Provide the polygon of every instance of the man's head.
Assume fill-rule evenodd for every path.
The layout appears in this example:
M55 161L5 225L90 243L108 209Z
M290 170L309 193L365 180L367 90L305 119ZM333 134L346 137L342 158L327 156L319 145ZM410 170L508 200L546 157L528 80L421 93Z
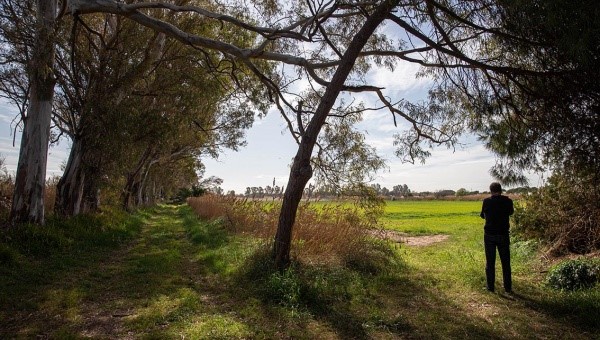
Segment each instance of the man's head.
M494 182L490 184L490 190L491 194L500 194L502 193L502 189L501 184L497 182Z

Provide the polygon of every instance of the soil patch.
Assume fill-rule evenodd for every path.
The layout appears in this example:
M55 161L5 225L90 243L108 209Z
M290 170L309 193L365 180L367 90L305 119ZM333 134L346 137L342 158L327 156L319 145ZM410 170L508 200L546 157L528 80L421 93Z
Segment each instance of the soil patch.
M371 235L378 238L385 239L400 243L403 243L410 246L426 246L447 240L449 237L449 235L441 234L431 235L415 236L411 236L408 234L396 231L388 230L371 230Z

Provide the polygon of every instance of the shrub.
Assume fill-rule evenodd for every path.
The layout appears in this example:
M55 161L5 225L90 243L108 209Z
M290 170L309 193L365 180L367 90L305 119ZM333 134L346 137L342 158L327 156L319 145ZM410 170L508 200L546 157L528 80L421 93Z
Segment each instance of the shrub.
M7 220L8 216L11 206L12 195L14 186L13 179L6 169L5 164L5 159L0 154L0 221Z
M171 199L172 202L176 204L180 204L185 203L188 198L193 197L197 197L201 196L206 193L206 189L203 188L199 186L194 185L190 188L180 188L176 194Z
M552 288L560 290L572 291L575 290L590 288L594 286L598 282L600 273L600 261L579 259L575 260L568 260L561 263L552 268L549 272L546 279L546 284Z
M0 223L7 222L11 208L14 185L14 177L6 170L4 157L0 156ZM46 185L44 199L45 212L47 216L51 214L54 208L56 193L56 186L59 179L58 175L46 180Z
M595 177L586 177L555 173L549 180L547 185L536 192L524 196L515 209L513 231L523 239L539 239L546 245L550 253L557 255L572 253L585 254L600 249L600 229L597 224L600 219L600 191L595 183Z

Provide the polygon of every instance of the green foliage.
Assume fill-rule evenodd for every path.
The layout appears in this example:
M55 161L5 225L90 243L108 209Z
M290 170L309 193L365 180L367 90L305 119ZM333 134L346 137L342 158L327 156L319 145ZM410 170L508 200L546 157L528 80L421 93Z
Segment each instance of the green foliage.
M587 289L592 287L600 280L600 261L596 260L575 259L577 260L567 260L551 268L546 278L546 284L550 287L559 290L573 291L574 290Z
M360 295L366 294L367 286L385 277L392 277L404 268L404 263L397 253L390 248L388 243L380 241L374 241L357 253L348 255L344 263L321 265L293 262L291 266L282 271L278 271L271 256L271 250L266 247L260 248L251 256L247 260L246 264L242 266L236 280L240 284L250 282L255 293L266 303L288 309L294 312L315 312L320 313L335 307L336 304L349 302L355 294Z
M461 188L457 190L455 194L458 197L462 197L468 195L469 193L465 188Z
M291 267L282 272L278 271L272 273L268 278L266 282L266 289L268 292L268 299L287 308L299 308L302 299L301 292L301 283L300 278L295 270Z
M425 230L451 234L449 241L428 246L394 246L386 241L375 241L363 252L336 263L293 263L287 271L278 272L273 263L269 244L245 233L236 235L227 232L220 220L198 220L189 207L167 205L138 211L133 215L105 213L89 233L90 243L74 238L71 244L39 256L18 252L12 243L0 242L0 256L13 264L0 264L0 320L0 338L29 338L41 335L50 338L76 338L92 333L99 338L121 338L170 339L183 337L196 339L351 338L463 338L466 331L473 339L488 339L500 331L515 338L534 337L531 325L542 327L547 338L563 338L567 326L572 339L588 338L600 329L597 313L600 307L600 290L596 288L565 293L539 287L541 276L536 267L535 242L519 241L512 244L516 296L511 300L500 294L489 294L481 289L484 284L481 220L474 211L479 207L479 202L402 201L388 205L385 210L394 213L387 221L401 231ZM96 242L120 226L129 226L132 237L100 247ZM66 229L84 231L83 224L94 220L82 218Z
M191 186L193 187L187 188L180 188L179 190L171 200L172 202L176 204L180 204L185 203L186 199L190 197L199 197L206 193L206 189L196 185Z
M360 248L353 252L346 254L344 259L346 267L363 275L380 275L392 272L401 267L403 263L386 241L379 240L370 240L368 245Z
M579 176L572 176L567 173L557 171L548 181L546 186L522 198L516 205L513 230L518 236L524 239L540 239L554 254L561 254L570 252L579 253L587 253L600 248L600 228L596 228L600 217L600 209L598 192L593 178L589 179Z
M22 256L17 250L10 246L6 244L2 243L0 243L0 265L3 266L13 266L18 264L21 259L20 259Z
M139 228L139 221L134 217L128 217L123 212L113 211L107 211L98 215L82 215L68 219L50 218L44 226L29 224L18 225L4 230L0 237L0 243L5 249L5 253L15 252L19 254L37 257L43 257L68 252L84 252L89 247L112 247L131 237Z
M346 187L350 190L365 190L360 188L364 183L372 180L375 173L385 167L385 161L377 154L375 149L366 143L364 134L352 127L363 119L359 116L354 117L346 117L342 120L330 118L320 135L318 144L323 146L312 160L315 174L314 175L316 182L339 187Z
M598 17L598 3L593 0L576 0L567 2L559 0L535 1L503 0L498 2L503 15L498 15L499 23L509 35L498 38L489 48L511 62L512 67L524 66L540 73L533 75L518 75L512 79L500 77L498 83L493 86L482 86L479 92L471 96L467 103L476 107L472 116L476 127L487 147L501 157L501 161L493 170L493 174L506 182L523 183L525 178L522 171L533 168L568 164L600 174L600 143L598 123L598 115L600 86L596 80L600 73L600 21ZM513 35L520 39L510 39Z

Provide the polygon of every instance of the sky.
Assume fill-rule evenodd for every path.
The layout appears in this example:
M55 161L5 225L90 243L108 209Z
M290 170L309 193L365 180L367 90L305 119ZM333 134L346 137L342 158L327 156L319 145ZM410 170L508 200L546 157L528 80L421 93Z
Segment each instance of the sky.
M401 162L394 154L393 135L402 129L394 127L390 112L367 112L358 129L366 133L366 140L387 162L387 169L378 173L374 182L390 189L395 185L406 184L413 192L466 189L470 191L488 191L489 185L494 179L489 173L489 169L495 164L496 158L472 135L467 135L460 139L460 145L453 149L443 147L435 149L425 163L407 164ZM289 165L297 150L297 146L287 130L286 124L276 110L271 110L266 118L256 121L253 127L247 133L247 146L236 152L226 152L217 159L203 159L206 169L206 176L218 176L224 180L222 187L225 191L233 190L237 193L244 192L246 187L272 185L274 178L277 186L286 185L289 174ZM384 87L387 95L394 98L405 98L418 101L424 99L431 84L429 79L414 77L418 69L411 65L401 66L392 72L386 69L377 69L369 75L369 81L377 86ZM529 173L530 186L539 186L543 184L544 177ZM371 98L359 98L366 102L378 106Z
M377 149L378 153L387 160L388 169L378 173L374 182L390 189L395 185L406 184L413 192L430 191L465 188L470 191L487 191L490 183L494 180L488 171L495 163L495 157L471 136L461 139L463 144L454 150L443 148L434 149L431 157L427 159L425 164L404 164L394 156L394 148L392 144L392 132L372 131L367 137L367 142ZM216 159L202 159L206 167L205 176L218 176L224 180L222 187L225 191L233 190L237 193L243 193L246 187L272 185L273 178L278 186L286 185L289 174L289 166L296 151L296 144L286 131L285 124L276 112L271 112L265 119L256 122L253 128L248 131L246 140L248 145L237 152L227 151ZM530 186L540 186L543 180L539 176L530 175ZM389 120L380 130L388 130L389 125L394 126Z
M488 170L495 164L496 158L473 136L466 135L460 140L461 144L454 149L438 148L433 150L425 164L404 164L394 156L393 134L401 131L402 123L396 129L389 112L367 112L357 128L366 133L366 140L387 162L387 169L378 173L374 182L390 189L395 185L406 184L413 192L466 189L470 191L487 191L490 183L494 180ZM233 190L237 193L243 193L246 187L272 185L274 178L277 186L285 186L289 175L289 165L296 152L297 146L287 130L285 123L276 110L272 109L265 118L256 120L253 127L246 133L246 145L236 152L227 150L216 159L202 158L205 168L205 177L216 176L223 179L222 188L226 191ZM383 88L386 95L397 100L403 98L413 101L425 99L427 91L431 84L430 79L416 77L417 67L411 64L400 64L393 72L386 69L376 68L366 77L369 83ZM13 131L13 120L18 111L5 101L0 101L0 156L4 157L7 170L11 172L16 171L21 131ZM68 157L70 145L69 141L61 141L59 145L49 148L47 177L62 175L61 166ZM363 94L355 94L357 100L363 100L368 105L378 106L382 104ZM543 184L544 178L535 174L529 174L530 186L539 186ZM298 87L307 83L299 82Z

